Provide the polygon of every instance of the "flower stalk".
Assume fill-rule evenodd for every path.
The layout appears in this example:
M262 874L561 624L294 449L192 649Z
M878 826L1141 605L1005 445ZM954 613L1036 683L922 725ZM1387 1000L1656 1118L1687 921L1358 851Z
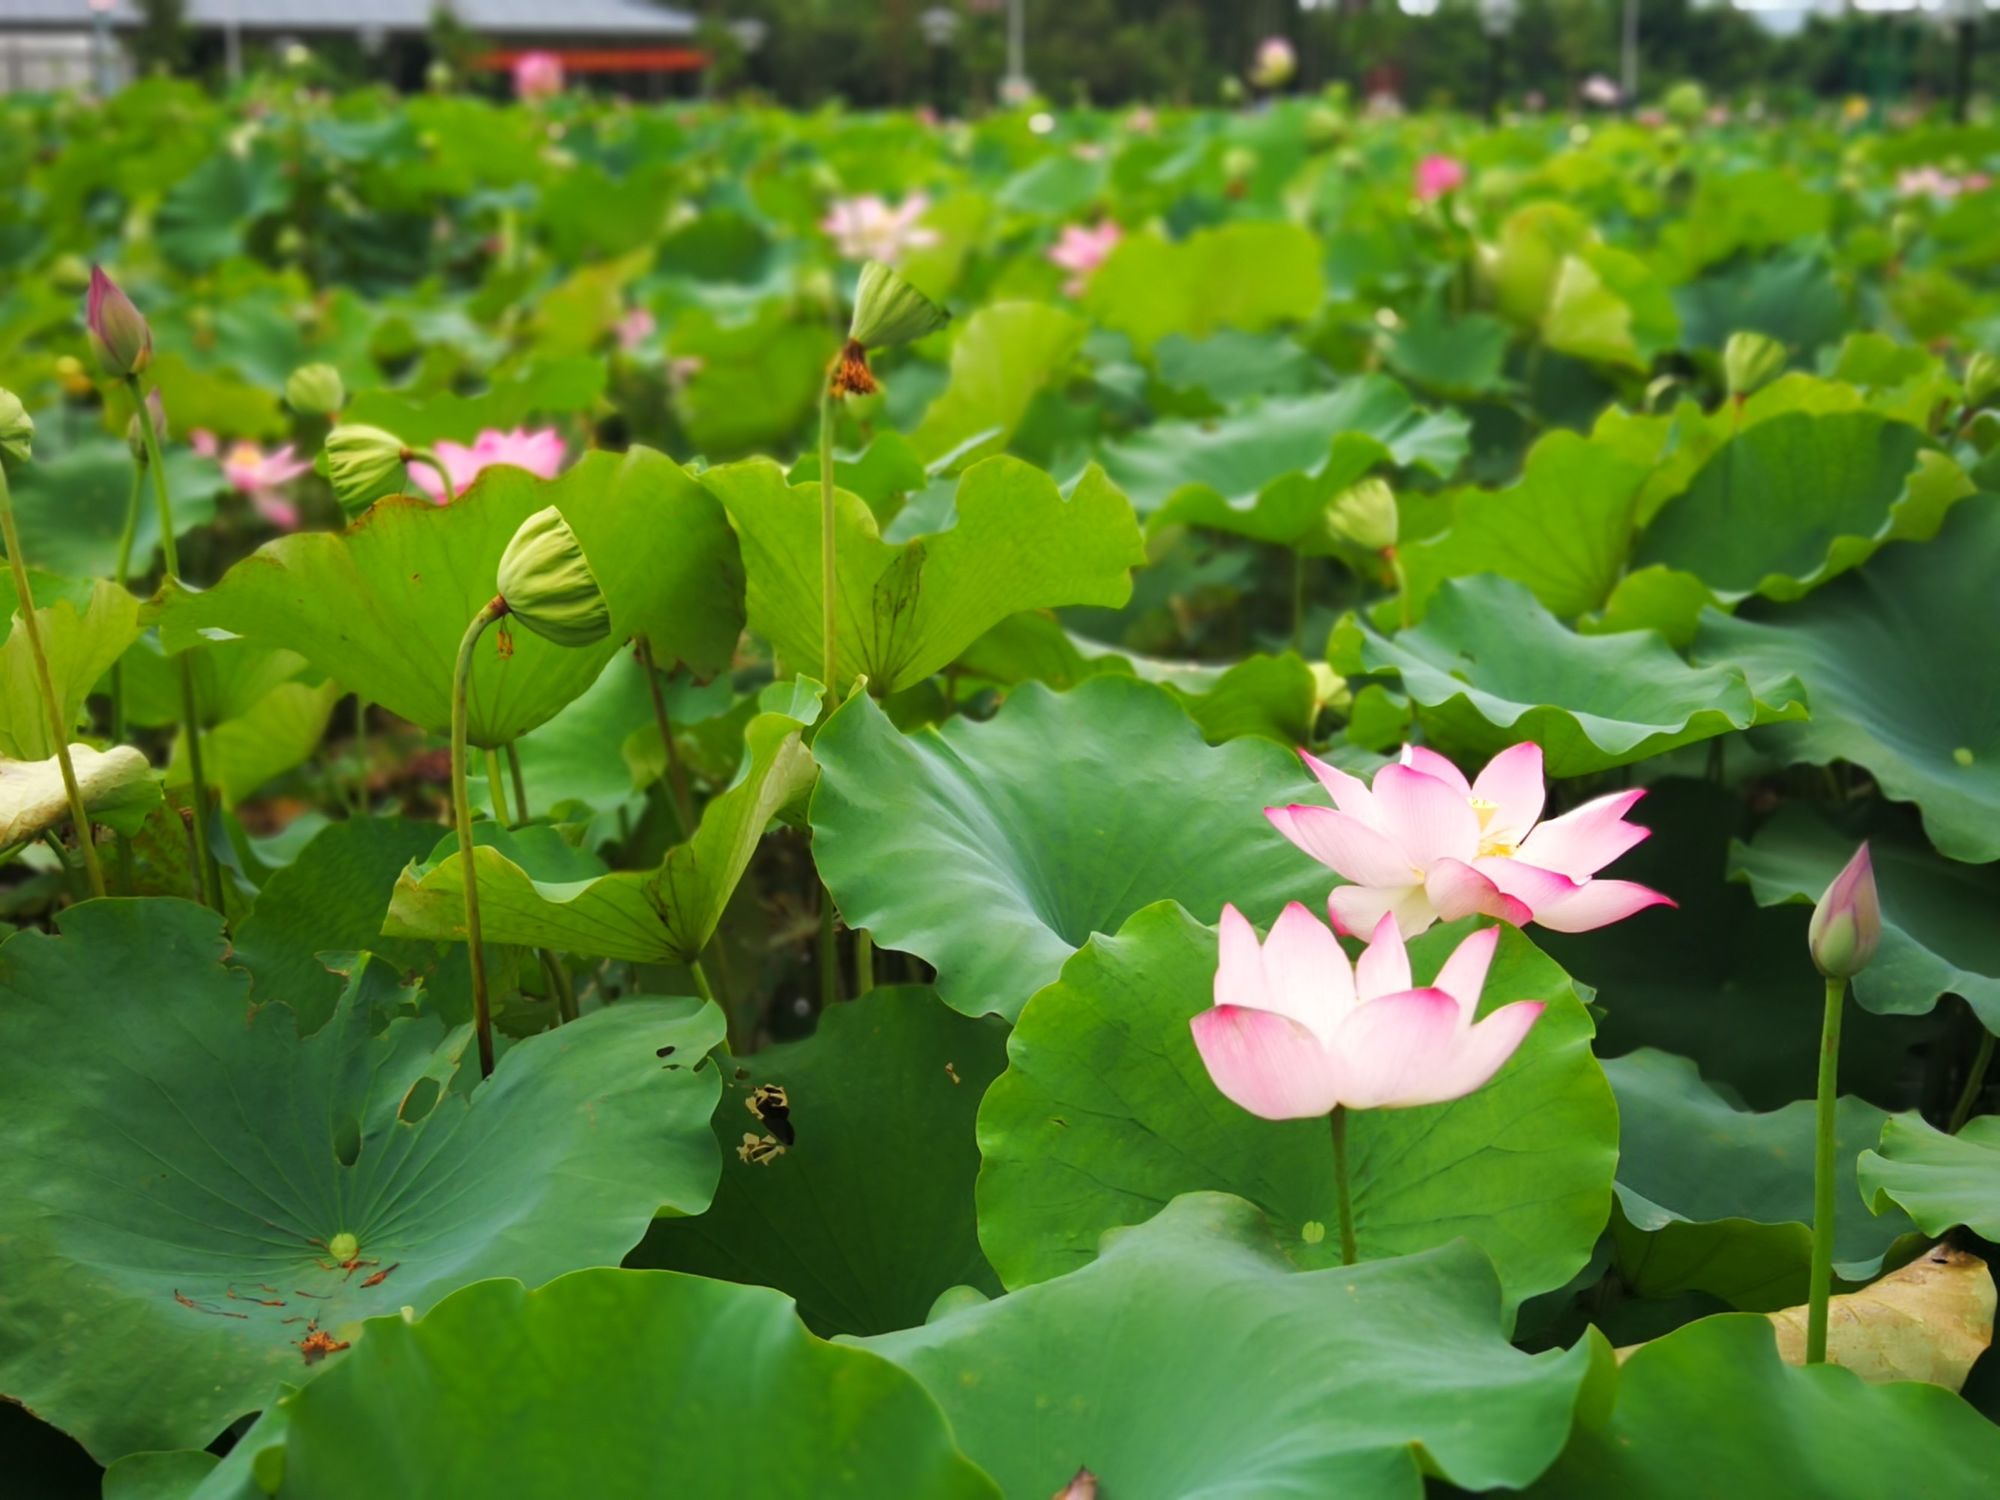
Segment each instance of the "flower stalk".
M490 1004L478 904L476 865L466 767L468 748L468 693L475 647L489 625L511 613L506 600L497 595L477 612L461 641L454 670L451 716L451 785L455 830L464 867L463 889L476 1036L482 1078L492 1075L494 1059Z
M1816 1095L1815 1173L1814 1220L1812 1230L1806 1363L1824 1363L1826 1356L1835 1214L1835 1178L1836 1158L1835 1117L1839 1044L1846 980L1840 977L1827 977Z
M1351 1200L1351 1184L1347 1143L1347 1107L1337 1104L1330 1113L1330 1126L1334 1155L1339 1239L1343 1265L1350 1266L1357 1262L1358 1255Z

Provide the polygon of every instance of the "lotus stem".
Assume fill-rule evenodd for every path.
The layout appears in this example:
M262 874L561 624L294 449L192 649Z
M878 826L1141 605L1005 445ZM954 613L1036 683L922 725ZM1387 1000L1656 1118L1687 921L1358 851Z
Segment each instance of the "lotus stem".
M127 587L131 554L136 538L136 530L142 494L145 465L134 463L126 510L114 567L114 582L121 590ZM120 660L113 663L110 675L113 743L126 744L126 709L122 654Z
M539 959L550 982L560 1021L565 1024L577 1019L577 1001L567 970L552 949L538 949Z
M37 681L84 862L90 895L103 898L106 891L86 808L69 751L70 729L57 697L41 634L4 469L0 469L0 540L4 540L18 600L20 614L36 670Z
M1291 646L1294 652L1303 654L1306 592L1306 558L1304 552L1294 550L1293 555L1292 598L1291 603Z
M416 449L408 452L404 459L405 467L415 464L421 464L433 471L439 479L446 504L454 503L457 497L448 472L438 458L430 450Z
M1982 1035L1975 1058L1963 1088L1949 1118L1948 1133L1956 1134L1970 1117L1979 1095L1983 1090L1989 1065L1994 1054L1996 1038L1992 1032L1984 1030L1982 1021Z
M369 775L371 759L369 749L368 726L369 703L365 695L355 694L354 729L356 765L355 809L365 816L369 810Z
M695 825L688 778L676 744L660 678L649 641L641 635L637 640L637 653L646 677L657 727L662 740L671 795L679 818L682 839L692 837Z
M1343 1265L1352 1266L1357 1262L1358 1256L1353 1219L1347 1141L1347 1108L1337 1104L1329 1117L1334 1152L1336 1193L1339 1238Z
M836 691L837 636L836 497L833 438L835 402L832 381L830 377L823 385L820 403L819 444L818 448L821 496L822 628L822 683L830 697Z
M872 935L867 928L855 930L855 992L857 996L865 995L873 989L875 981L875 961Z
M466 769L468 742L468 692L475 645L488 626L510 613L506 601L497 595L476 614L460 644L453 678L451 734L451 787L455 828L464 869L463 888L475 1025L482 1079L492 1074L494 1057L490 1008L478 906L477 881Z
M1806 1359L1808 1364L1825 1362L1826 1356L1835 1213L1835 1113L1840 1033L1846 978L1828 977L1827 982L1816 1097L1815 1191L1812 1233Z
M515 742L510 740L505 748L505 757L507 762L514 795L514 810L518 823L524 825L530 820L523 768Z
M513 823L507 804L499 757L496 751L489 749L483 751L489 789L489 797L496 821L503 827L511 828Z
M837 934L835 904L830 892L822 881L820 895L820 923L818 949L821 998L822 1008L829 1008L840 1001L840 982L837 949Z

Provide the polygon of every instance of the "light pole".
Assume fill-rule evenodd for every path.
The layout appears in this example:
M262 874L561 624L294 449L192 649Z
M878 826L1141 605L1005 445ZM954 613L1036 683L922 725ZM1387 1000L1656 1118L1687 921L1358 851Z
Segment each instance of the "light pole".
M753 17L747 17L730 22L727 28L728 32L743 56L745 80L754 83L753 72L754 59L768 37L769 27L763 20Z
M1620 82L1627 109L1636 108L1639 80L1639 0L1624 0L1621 34L1621 71Z
M1033 87L1025 71L1025 0L1007 0L1007 73L1002 85L1002 98L1013 105L1023 103L1032 96Z
M93 47L97 94L100 99L108 99L115 89L113 41L110 27L111 15L117 0L87 0L92 17Z
M958 12L943 5L933 5L918 16L919 29L924 40L931 50L933 63L932 92L932 107L941 116L947 113L947 78L950 48L955 40L961 20Z
M1488 43L1486 83L1486 113L1489 120L1498 119L1503 81L1506 45L1518 14L1518 0L1478 0L1479 21Z

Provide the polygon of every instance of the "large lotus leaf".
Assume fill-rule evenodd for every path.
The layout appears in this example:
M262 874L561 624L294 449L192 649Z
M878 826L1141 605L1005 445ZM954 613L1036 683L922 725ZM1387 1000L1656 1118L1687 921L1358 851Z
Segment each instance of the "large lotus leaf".
M692 961L706 946L771 819L810 786L816 770L802 733L818 714L819 694L808 691L795 706L757 714L744 731L747 767L739 782L704 806L694 837L668 851L660 867L651 871L581 872L567 856L554 868L532 857L525 846L502 849L475 843L482 928L486 940L638 961ZM464 860L451 839L426 863L412 863L397 879L383 931L392 937L465 942Z
M1646 370L1659 352L1674 345L1680 337L1680 319L1666 287L1640 257L1604 245L1586 245L1560 262L1541 321L1540 336L1548 348L1583 359Z
M1165 336L1177 333L1199 339L1223 328L1257 332L1290 321L1306 321L1319 312L1324 296L1320 244L1308 230L1289 222L1243 221L1197 231L1181 242L1169 242L1148 231L1127 236L1093 276L1083 300L1098 325L1126 334L1139 354L1145 356Z
M814 744L823 771L812 805L815 860L848 925L869 929L883 946L915 954L933 964L945 1002L971 1015L995 1010L1011 1018L1094 933L1115 931L1135 910L1167 898L1210 920L1230 901L1258 921L1272 920L1288 898L1321 902L1330 883L1323 870L1271 829L1261 809L1304 798L1307 783L1297 759L1270 742L1248 738L1212 748L1165 690L1128 678L1104 675L1061 695L1030 683L984 724L961 718L905 737L869 700L851 701L833 716Z
M720 1013L689 1002L634 1000L517 1044L471 1096L444 1095L413 1125L399 1116L414 1091L452 1066L466 1038L432 1017L397 1014L405 994L387 971L365 963L326 1027L301 1039L287 1007L249 1008L247 977L225 967L220 917L185 902L108 901L72 908L58 937L22 931L0 948L0 1082L10 1103L0 1133L0 1389L79 1439L102 1462L142 1448L202 1447L233 1419L264 1404L278 1383L312 1373L314 1327L337 1340L355 1319L428 1304L473 1279L506 1274L534 1282L623 1255L658 1211L700 1212L711 1196L718 1165L708 1122L719 1089L712 1069L663 1069L655 1050L673 1044L693 1063L722 1036ZM353 1265L330 1263L330 1246L343 1233L358 1241Z
M602 397L606 382L606 363L594 355L531 359L491 373L486 390L470 397L442 391L412 396L396 390L363 391L355 395L341 413L345 422L383 427L413 444L428 445L444 439L470 444L482 430L519 428L534 416L587 411Z
M917 683L949 663L984 631L1019 610L1079 604L1119 607L1131 596L1130 570L1144 561L1143 545L1129 503L1098 469L1087 469L1066 498L1045 473L1004 455L980 461L965 472L957 485L955 524L897 545L882 541L874 515L860 498L837 490L838 684L841 690L862 674L884 696ZM750 625L771 642L782 662L798 670L817 671L822 663L821 499L818 484L791 486L775 463L755 460L709 471L703 480L720 497L741 539L748 578Z
M1694 1061L1647 1048L1603 1064L1619 1104L1620 1152L1616 1190L1622 1216L1614 1225L1619 1276L1640 1296L1667 1297L1698 1290L1753 1312L1780 1309L1806 1300L1813 1207L1814 1104L1802 1100L1763 1114L1742 1109L1704 1082ZM1872 1218L1855 1211L1854 1159L1881 1134L1887 1112L1855 1098L1841 1098L1836 1111L1837 1163L1834 1270L1848 1282L1870 1279L1914 1226L1899 1212Z
M1362 376L1322 394L1265 400L1218 420L1161 422L1106 447L1101 454L1106 471L1129 495L1152 529L1178 522L1213 528L1322 554L1342 540L1328 513L1334 498L1378 464L1422 466L1441 476L1451 474L1466 452L1469 424L1461 415L1424 412L1398 383L1384 376Z
M139 600L111 583L98 580L81 610L65 597L34 611L57 703L67 731L79 723L89 692L138 635ZM0 645L0 756L32 762L54 756L57 749L26 628L13 628Z
M279 1401L196 1493L192 1500L265 1500L264 1476L279 1477L286 1500L349 1500L358 1495L503 1496L518 1500L670 1494L690 1500L804 1496L834 1500L999 1500L992 1482L959 1452L940 1409L912 1378L872 1352L822 1343L801 1327L787 1299L773 1291L671 1273L597 1269L568 1274L534 1291L508 1279L466 1286L419 1319L378 1318L362 1326L351 1353L326 1375Z
M224 805L233 807L250 797L268 782L305 762L320 745L335 707L346 691L336 682L327 680L314 683L295 681L280 684L240 714L222 721L202 733L203 771L207 783L219 792ZM188 785L193 779L184 735L177 738L166 779L169 785Z
M290 648L351 690L437 734L449 732L452 678L459 645L474 615L495 596L497 563L522 520L551 504L566 505L612 481L621 461L606 453L589 457L556 481L543 481L511 465L488 469L458 502L443 507L414 497L388 497L341 533L298 533L265 545L207 590L170 589L164 596L161 636L171 651L189 646L206 630L223 629L264 645ZM490 628L475 651L469 690L469 738L476 745L494 749L542 723L590 686L620 643L613 638L583 649L558 646L526 628Z
M1567 620L1603 605L1625 567L1630 551L1636 501L1650 468L1613 446L1559 430L1540 439L1528 453L1521 479L1502 490L1464 490L1453 497L1450 523L1440 533L1407 543L1401 550L1411 615L1419 615L1444 579L1486 571L1521 581L1554 615Z
M1450 751L1482 759L1520 740L1541 744L1550 776L1582 775L1650 758L1673 748L1775 720L1805 716L1795 682L1777 693L1778 709L1755 698L1742 672L1730 667L1691 668L1652 630L1581 636L1553 617L1517 582L1490 574L1442 581L1421 624L1388 636L1362 626L1359 663L1371 672L1393 674L1416 706L1428 739Z
M1073 313L1057 307L1027 302L1001 302L979 309L956 334L951 350L949 384L928 409L910 440L917 455L927 463L951 454L962 464L979 455L1001 451L1026 414L1033 398L1072 362L1088 332L1088 325Z
M920 1324L940 1293L965 1283L996 1294L1000 1288L977 1243L973 1185L980 1164L973 1126L980 1098L1005 1065L1005 1026L993 1018L970 1019L947 1008L931 990L885 988L823 1011L812 1037L763 1049L742 1060L742 1076L728 1082L714 1125L723 1153L723 1173L713 1205L700 1217L659 1220L626 1264L678 1270L775 1287L797 1299L800 1316L821 1335L883 1333ZM783 1155L767 1163L742 1160L735 1152L745 1136L765 1129L743 1106L751 1092L769 1083L785 1088L796 1138Z
M35 462L10 478L24 553L33 565L72 577L113 577L132 490L134 461L125 442L106 439L85 443L57 456ZM172 446L165 453L176 534L183 537L214 519L216 497L226 486L218 463ZM149 485L141 494L129 565L135 577L149 571L160 544L159 512Z
M1178 1193L1212 1189L1241 1193L1269 1213L1291 1257L1314 1267L1334 1263L1340 1252L1330 1146L1324 1119L1273 1123L1240 1110L1214 1087L1194 1046L1188 1022L1212 1004L1217 936L1169 902L1139 912L1115 937L1094 937L1024 1009L1009 1042L1009 1068L988 1092L978 1120L983 1164L978 1191L981 1242L1010 1288L1063 1274L1092 1259L1105 1229L1140 1221ZM1466 1236L1493 1258L1509 1309L1528 1296L1562 1285L1585 1263L1608 1216L1617 1143L1617 1108L1591 1048L1592 1023L1564 973L1509 928L1486 983L1484 1007L1533 997L1549 1004L1525 1043L1488 1088L1446 1105L1356 1113L1348 1126L1356 1241L1366 1260L1406 1254ZM1433 931L1412 945L1412 968L1421 979L1433 974L1471 924Z
M1917 1381L1875 1385L1837 1364L1792 1367L1781 1360L1769 1319L1747 1313L1700 1319L1636 1350L1620 1369L1605 1400L1580 1402L1578 1425L1560 1461L1529 1493L1540 1500L1686 1500L1690 1496L1866 1496L1911 1494L1965 1500L1987 1495L2000 1464L2000 1431L1955 1393Z
M244 236L255 220L286 205L296 176L267 136L242 151L220 150L209 154L200 166L172 186L160 201L155 228L160 249L173 263L186 270L204 270L242 249Z
M1345 1500L1419 1500L1431 1474L1473 1492L1522 1486L1549 1466L1567 1438L1576 1401L1602 1343L1530 1356L1510 1348L1502 1332L1499 1290L1489 1262L1464 1240L1381 1263L1297 1271L1261 1213L1239 1198L1201 1192L1178 1197L1145 1224L1116 1233L1091 1265L987 1304L956 1308L927 1325L863 1342L913 1373L942 1403L962 1444L1015 1497L1056 1494L1080 1467L1096 1475L1106 1495L1251 1499L1340 1495Z
M1893 1214L1899 1206L1928 1234L1939 1235L1960 1224L1989 1239L2000 1238L2000 1116L1982 1115L1967 1122L1956 1135L1944 1134L1912 1114L1886 1120L1878 1149L1862 1153L1858 1165L1859 1188L1876 1212Z
M1937 454L1925 463L1921 430L1869 411L1800 412L1779 415L1746 428L1720 447L1694 475L1687 489L1654 515L1637 547L1636 562L1682 570L1699 578L1727 603L1755 593L1776 599L1795 599L1864 560L1887 540L1932 537L1951 505L1972 491L1972 485L1958 468Z
M1868 769L1888 797L1920 806L1926 833L1941 854L1978 864L2000 858L2000 651L1966 649L1966 643L2000 639L2000 591L1990 587L1994 560L2000 557L2000 504L1983 497L1957 506L1934 543L1887 547L1863 568L1797 603L1754 620L1705 613L1693 653L1697 660L1740 665L1760 698L1773 699L1785 677L1797 675L1812 710L1807 722L1761 730L1770 749L1788 761L1824 764L1844 760Z
M207 728L247 714L275 688L300 678L318 679L298 652L264 646L242 639L209 640L189 657L168 656L154 633L138 638L120 661L127 723L154 728L172 728L182 724L182 662L191 666L196 687L201 723Z
M149 813L161 805L159 786L143 753L129 746L115 746L105 753L78 742L68 746L73 772L90 819L129 833L136 832ZM25 762L0 758L0 850L17 846L70 819L71 806L59 761L54 755L40 761Z
M1970 1004L1989 1030L2000 1031L2000 935L1992 916L2000 907L2000 865L1972 866L1944 859L1920 841L1885 826L1886 818L1866 829L1881 902L1883 921L1881 943L1869 965L1850 982L1857 1001L1871 1010L1887 1014L1929 1013L1943 995L1958 994ZM1783 807L1749 844L1735 843L1730 853L1734 874L1746 879L1760 904L1815 903L1854 852L1858 840L1802 805Z
M219 1462L215 1455L202 1450L170 1450L129 1454L109 1467L104 1474L102 1500L188 1500Z

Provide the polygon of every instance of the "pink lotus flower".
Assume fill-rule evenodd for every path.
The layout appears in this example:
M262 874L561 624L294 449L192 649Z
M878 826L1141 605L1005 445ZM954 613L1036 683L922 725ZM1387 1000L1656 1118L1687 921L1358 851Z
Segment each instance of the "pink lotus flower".
M844 258L863 261L873 259L894 266L909 252L938 244L938 232L917 223L929 206L928 197L914 193L894 208L878 195L866 194L855 198L834 200L820 227L835 240L837 249Z
M1115 221L1104 219L1095 226L1064 225L1056 243L1047 249L1047 259L1072 274L1064 284L1064 292L1071 297L1081 295L1090 279L1122 239L1123 231Z
M223 474L231 486L247 497L260 514L281 530L295 530L300 522L294 503L277 491L311 469L311 463L297 459L294 446L289 444L268 454L252 441L238 441L221 458ZM198 434L206 438L212 454L215 439L209 434ZM196 442L197 452L203 446Z
M1418 198L1425 202L1433 201L1463 186L1467 178L1466 168L1458 159L1442 154L1431 154L1423 158L1418 164L1415 175L1415 191Z
M470 447L446 440L435 443L431 448L450 477L452 490L459 495L486 469L494 465L513 465L547 480L556 476L562 466L566 451L562 437L555 429L517 429L509 431L483 430ZM426 464L410 465L409 478L435 502L444 503L444 486Z
M531 51L518 56L513 66L513 79L516 96L519 100L532 101L554 97L562 92L565 82L563 65L559 57L548 51Z
M1295 51L1289 40L1281 36L1270 36L1259 45L1250 75L1251 83L1262 89L1276 89L1289 82L1296 72L1297 60Z
M1632 881L1593 879L1599 869L1646 838L1651 831L1623 820L1644 792L1639 789L1603 796L1545 823L1542 749L1526 741L1497 754L1472 783L1446 758L1423 747L1405 746L1400 762L1378 771L1372 786L1307 754L1302 757L1334 799L1335 808L1299 804L1265 810L1272 823L1296 845L1350 882L1332 891L1328 906L1338 930L1351 936L1373 931L1385 913L1394 916L1403 935L1414 936L1436 922L1484 913L1521 927L1532 921L1556 931L1590 931L1670 899Z
M1415 987L1402 935L1391 915L1383 915L1359 960L1351 966L1335 935L1304 906L1294 902L1281 914L1261 948L1252 925L1231 905L1223 909L1213 1007L1191 1020L1194 1041L1212 1080L1224 1095L1254 1115L1273 1120L1327 1115L1335 1108L1395 1108L1441 1103L1482 1088L1516 1050L1546 1006L1541 1001L1515 1001L1475 1021L1484 982L1499 938L1498 928L1481 929L1462 940L1429 987Z
M657 331L657 320L651 311L643 307L635 307L627 312L616 325L616 335L621 350L627 354L640 352Z

